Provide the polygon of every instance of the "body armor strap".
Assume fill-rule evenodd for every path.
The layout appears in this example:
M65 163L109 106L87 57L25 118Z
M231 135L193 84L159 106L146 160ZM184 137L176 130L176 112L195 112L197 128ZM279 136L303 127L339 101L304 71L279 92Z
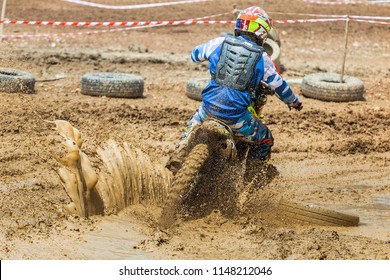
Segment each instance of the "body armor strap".
M232 36L228 36L223 43L219 61L218 61L214 78L217 83L225 85L240 91L248 91L250 87L256 65L260 58L264 50L262 47L254 43L242 40Z

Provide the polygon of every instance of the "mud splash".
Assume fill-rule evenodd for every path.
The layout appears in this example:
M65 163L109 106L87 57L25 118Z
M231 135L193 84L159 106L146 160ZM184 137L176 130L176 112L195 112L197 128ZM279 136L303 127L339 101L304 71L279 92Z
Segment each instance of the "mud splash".
M94 170L88 157L81 149L82 143L80 132L67 121L60 120L53 122L59 134L65 141L57 154L63 154L60 156L54 155L63 166L57 172L65 189L72 201L72 203L68 205L67 210L71 213L86 217L94 215L113 213L117 213L130 205L145 203L160 204L166 195L172 176L170 172L160 165L152 163L148 156L139 149L134 147L127 143L119 144L112 140L109 140L104 147L97 148L97 153L100 157L101 163L99 175Z
M166 196L168 187L170 186L172 176L170 172L162 166L152 162L148 156L139 149L125 142L121 146L111 139L104 148L99 148L97 151L103 161L103 165L96 188L102 196L106 212L107 211L116 213L130 205L142 203L158 205L163 201Z

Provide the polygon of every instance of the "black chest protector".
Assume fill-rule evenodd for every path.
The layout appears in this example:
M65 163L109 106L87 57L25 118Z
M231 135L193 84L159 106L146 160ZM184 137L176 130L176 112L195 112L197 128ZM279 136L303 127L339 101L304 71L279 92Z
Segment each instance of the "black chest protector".
M223 43L219 61L218 61L214 77L216 82L230 87L236 90L243 91L249 90L256 65L260 58L264 50L262 47L254 43L242 40L232 36L228 36Z

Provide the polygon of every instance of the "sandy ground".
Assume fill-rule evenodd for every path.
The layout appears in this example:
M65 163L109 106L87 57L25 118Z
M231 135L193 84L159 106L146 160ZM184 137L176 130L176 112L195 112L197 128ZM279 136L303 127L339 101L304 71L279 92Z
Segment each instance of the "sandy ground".
M89 155L96 170L100 169L96 149L111 139L120 143L127 142L139 148L157 164L165 164L187 120L200 103L185 95L186 82L193 77L208 77L207 66L191 64L189 54L194 46L232 29L232 25L172 26L89 35L3 40L0 55L1 66L30 72L36 77L35 94L0 93L0 259L302 259L343 259L388 260L390 256L390 102L390 34L388 25L351 22L345 74L363 79L365 86L365 101L336 103L302 97L300 85L291 86L302 98L305 108L300 112L291 111L276 98L271 98L266 109L266 122L272 130L276 143L271 162L280 173L269 184L253 186L239 215L224 212L220 202L224 198L210 197L208 211L199 213L170 232L161 231L155 226L163 205L142 204L130 206L117 214L84 218L68 214L63 210L70 201L56 172L60 164L53 156L53 144L50 140L55 131L49 121L65 119L79 129L84 140L84 152ZM136 21L189 19L231 11L235 3L239 9L259 2L224 0L147 9L117 11L87 7L56 0L44 5L38 0L15 0L8 3L6 18L16 20L89 21ZM281 60L284 78L300 78L311 72L340 72L344 43L344 22L328 22L323 23L279 24L275 26L281 39ZM86 96L80 93L80 76L93 71L133 73L144 77L145 85L144 99L125 99ZM266 8L274 19L310 18L297 13L316 14L389 16L390 5L349 5L325 6L284 0L266 2ZM277 210L277 202L282 198L305 204L311 204L360 216L359 227L327 227L301 223L283 217ZM4 25L4 34L29 34L70 33L108 28L84 28L16 25ZM99 3L115 5L140 4L130 0L106 0ZM233 19L229 14L215 19ZM162 2L149 0L142 3Z

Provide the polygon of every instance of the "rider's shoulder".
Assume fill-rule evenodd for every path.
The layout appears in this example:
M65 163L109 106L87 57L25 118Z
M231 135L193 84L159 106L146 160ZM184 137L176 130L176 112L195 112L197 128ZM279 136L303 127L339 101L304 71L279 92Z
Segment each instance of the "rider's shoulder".
M212 39L208 42L211 44L216 44L214 45L222 44L225 40L227 38L223 37L217 37Z

